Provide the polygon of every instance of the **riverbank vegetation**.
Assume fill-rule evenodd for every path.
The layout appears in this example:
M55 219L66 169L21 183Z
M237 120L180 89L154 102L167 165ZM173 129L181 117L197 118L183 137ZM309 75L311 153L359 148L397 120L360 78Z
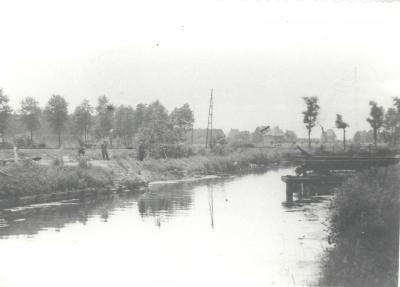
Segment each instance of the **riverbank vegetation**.
M159 159L149 158L142 161L137 161L134 156L128 153L120 155L109 161L97 161L92 163L103 167L114 172L116 182L124 186L129 187L141 186L153 181L172 180L179 180L189 178L197 178L210 175L222 175L240 173L246 172L261 168L276 166L285 162L289 163L294 161L299 154L295 149L263 150L254 149L238 152L234 152L228 155L218 156L212 154L202 155L198 155L186 158L175 158Z
M78 166L72 167L62 167L30 165L18 166L13 165L4 170L9 176L2 176L0 183L0 200L27 196L31 196L76 190L81 190L89 188L101 188L112 184L112 172L99 167L82 168Z
M76 190L88 188L100 188L113 185L118 185L131 189L146 185L152 181L181 179L209 175L230 174L238 172L245 172L256 168L277 165L285 161L292 161L299 153L293 149L267 150L255 149L232 153L224 156L216 156L212 154L192 156L193 157L174 159L159 159L149 158L142 161L137 161L135 155L127 151L122 151L110 161L101 161L93 160L84 165L71 165L67 163L63 166L29 164L21 166L12 165L2 170L10 176L3 176L0 182L0 200L9 198L51 193L64 192L70 190Z
M399 199L400 173L400 167L396 167L368 170L350 179L341 187L337 190L333 205L333 211L331 222L330 239L334 244L332 249L327 252L327 256L323 263L323 271L320 286L398 286L399 234L399 219L400 203Z
M213 155L197 156L187 158L163 160L149 160L144 162L144 166L147 170L154 171L158 174L171 174L171 170L177 177L183 177L189 175L210 175L224 173L233 173L242 171L246 171L253 168L270 166L279 164L284 161L292 161L299 153L293 149L259 150L256 149L239 152L234 152L228 155L217 156Z

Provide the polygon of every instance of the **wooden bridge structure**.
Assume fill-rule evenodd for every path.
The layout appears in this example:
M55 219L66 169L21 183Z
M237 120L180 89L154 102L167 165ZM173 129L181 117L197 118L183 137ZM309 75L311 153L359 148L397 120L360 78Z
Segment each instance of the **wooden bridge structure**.
M374 167L383 167L396 164L400 161L400 155L394 155L383 156L373 155L312 155L298 147L303 155L300 161L301 165L296 170L296 176L288 175L281 178L286 184L286 202L289 203L293 202L293 194L296 193L299 200L306 196L311 196L323 189L328 189L342 184L346 178L358 171Z

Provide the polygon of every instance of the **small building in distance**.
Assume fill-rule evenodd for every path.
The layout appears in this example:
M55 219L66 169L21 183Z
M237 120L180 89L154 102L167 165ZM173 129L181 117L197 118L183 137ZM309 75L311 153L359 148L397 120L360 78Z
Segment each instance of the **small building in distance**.
M276 144L277 143L282 143L286 141L285 138L285 133L277 126L275 126L275 127L263 133L263 141L264 145Z
M229 133L228 132L227 141L231 144L247 144L251 142L251 138L250 133L249 131L241 131L237 129L231 129Z
M279 143L296 143L297 139L297 136L294 131L288 130L287 129L285 133L277 126L271 129L265 126L260 126L255 129L255 130L251 135L251 141L254 145L258 146L262 146L274 144Z
M193 144L201 144L205 145L207 133L207 129L193 129ZM222 129L212 129L212 138L215 139L221 138L225 138L225 135ZM191 136L190 132L188 135L189 139Z
M371 130L367 131L363 130L364 131L358 131L354 134L353 141L356 144L368 144L373 143L373 131Z
M291 143L296 143L297 141L297 136L294 131L288 130L286 130L285 135L285 141Z
M320 142L324 144L325 143L335 143L337 141L337 137L334 131L335 130L329 129L326 131L322 131L321 133Z
M251 142L256 145L260 145L259 146L264 144L264 133L262 131L266 129L268 127L264 126L258 126L255 130L251 135Z

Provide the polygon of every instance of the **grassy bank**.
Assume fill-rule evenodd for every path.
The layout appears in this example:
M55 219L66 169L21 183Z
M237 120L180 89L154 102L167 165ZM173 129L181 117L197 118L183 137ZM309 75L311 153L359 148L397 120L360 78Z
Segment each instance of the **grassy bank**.
M278 165L284 161L293 161L296 156L298 156L298 152L293 149L258 150L254 149L234 153L224 156L207 155L176 159L147 159L143 162L139 162L128 156L115 157L113 160L96 162L97 164L114 171L122 184L133 186L142 182L147 182L165 180L173 180L210 175L229 174L250 171L257 168L268 166Z
M64 167L62 168L51 166L24 165L26 166L11 166L4 170L11 176L2 176L0 183L0 200L17 197L32 196L43 194L48 194L56 192L64 192L72 190L81 190L89 188L99 188L112 184L112 173L102 168L96 167L85 168L75 167Z
M323 271L320 286L397 286L398 275L399 229L399 216L400 204L399 200L400 174L400 168L398 166L385 169L372 169L360 174L349 180L337 191L333 206L330 236L335 246L328 252L323 264Z

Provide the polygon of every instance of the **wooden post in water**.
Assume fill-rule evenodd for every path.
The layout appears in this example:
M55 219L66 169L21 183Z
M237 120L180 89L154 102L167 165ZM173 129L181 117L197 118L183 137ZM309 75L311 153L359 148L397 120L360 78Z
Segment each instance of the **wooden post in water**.
M293 184L289 182L286 182L286 202L288 203L292 203L293 201Z
M298 200L301 200L303 198L304 194L304 184L302 183L300 183L300 186L298 192Z

